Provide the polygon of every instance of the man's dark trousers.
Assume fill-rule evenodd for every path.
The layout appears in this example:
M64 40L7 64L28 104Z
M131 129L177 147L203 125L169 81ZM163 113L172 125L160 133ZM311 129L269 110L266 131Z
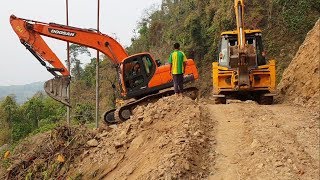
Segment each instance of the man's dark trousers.
M182 93L183 91L183 74L173 74L173 78L174 88L175 93Z

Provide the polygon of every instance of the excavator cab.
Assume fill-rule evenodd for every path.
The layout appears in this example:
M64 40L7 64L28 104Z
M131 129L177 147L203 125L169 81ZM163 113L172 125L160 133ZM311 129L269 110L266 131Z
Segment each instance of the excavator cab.
M149 82L156 70L156 65L152 58L150 54L146 53L142 53L140 54L134 55L129 57L125 60L124 60L122 64L123 74L123 79L126 90L126 97L129 98L138 97L142 95L145 95L146 91L148 88L148 84Z

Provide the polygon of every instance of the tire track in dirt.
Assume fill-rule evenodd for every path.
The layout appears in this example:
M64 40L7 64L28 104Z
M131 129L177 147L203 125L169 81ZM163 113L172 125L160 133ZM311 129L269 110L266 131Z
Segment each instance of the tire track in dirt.
M211 118L215 123L215 129L212 133L210 138L215 138L217 143L215 148L216 156L215 163L212 162L213 170L210 174L209 179L288 179L317 179L319 172L319 137L320 133L319 128L319 113L303 108L284 105L261 106L249 101L250 102L234 103L223 105L206 105Z
M216 121L216 131L212 133L212 136L215 136L217 142L216 151L217 156L216 160L215 169L216 173L208 178L210 179L239 179L239 174L238 169L236 162L237 156L239 156L237 152L241 144L244 131L244 120L236 117L236 113L234 109L230 109L230 105L208 105L208 109L210 109L210 115L211 119Z

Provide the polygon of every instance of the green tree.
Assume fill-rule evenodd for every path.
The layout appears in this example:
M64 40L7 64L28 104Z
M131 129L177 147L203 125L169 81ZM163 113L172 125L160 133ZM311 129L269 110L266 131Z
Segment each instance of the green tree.
M10 124L9 125L9 128L12 128L13 122L17 120L17 116L18 106L14 96L12 95L6 97L1 104L1 106L3 109L6 115L6 123Z
M9 126L7 114L2 106L0 106L0 146L2 146L2 145L10 142L10 140L11 130ZM0 103L2 104L1 101Z
M94 109L92 104L86 103L82 103L84 104L77 104L75 108L75 119L78 123L83 124L91 122L93 122L94 118Z
M71 44L70 47L70 62L72 67L71 70L72 75L74 76L76 80L79 80L83 72L83 67L82 69L81 65L82 64L79 58L79 55L83 55L82 54L86 55L90 57L91 55L87 47L76 44Z
M36 129L39 128L39 121L47 116L48 115L44 113L44 103L43 105L44 96L42 93L38 93L35 95L25 103L23 105L21 108L23 111L24 116L26 121L30 122L32 126L32 129Z
M83 75L82 73L81 80L83 80L85 82L86 86L91 87L93 87L95 84L96 67L96 58L92 58L90 63L86 64L84 68Z

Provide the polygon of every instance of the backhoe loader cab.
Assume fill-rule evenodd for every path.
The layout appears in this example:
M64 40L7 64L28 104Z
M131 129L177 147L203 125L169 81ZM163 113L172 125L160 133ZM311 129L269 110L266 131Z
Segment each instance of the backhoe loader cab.
M230 32L225 32L221 34L221 41L220 41L218 61L220 66L230 68L236 68L237 66L239 56L239 52L237 51L238 47L238 37L236 33L237 32L232 31ZM264 53L263 45L262 41L261 32L260 30L248 30L245 35L246 39L246 45L245 45L249 52L251 49L251 54L252 58L249 64L251 68L255 68L258 66L267 64L266 59Z

